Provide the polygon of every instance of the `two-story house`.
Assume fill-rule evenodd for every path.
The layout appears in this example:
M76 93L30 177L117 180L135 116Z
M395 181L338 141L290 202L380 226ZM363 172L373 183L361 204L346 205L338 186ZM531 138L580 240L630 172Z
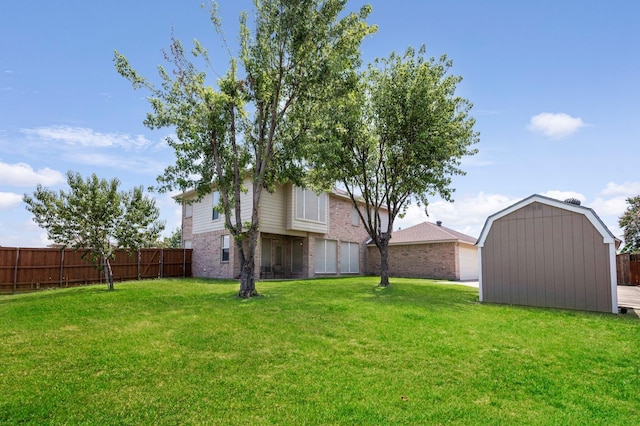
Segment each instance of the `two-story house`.
M324 276L356 275L365 273L366 244L369 237L350 198L339 191L317 194L311 190L287 184L278 187L274 193L262 192L259 210L260 233L255 257L257 278L306 278ZM182 218L182 235L184 248L193 248L193 275L199 277L224 278L235 278L239 276L239 267L235 254L235 246L229 231L225 229L223 215L212 208L219 204L219 194L215 191L193 204L183 203ZM248 193L242 194L241 200L243 221L250 220L252 196L251 185L247 183ZM185 193L180 196L183 200L193 199L196 195L194 191Z

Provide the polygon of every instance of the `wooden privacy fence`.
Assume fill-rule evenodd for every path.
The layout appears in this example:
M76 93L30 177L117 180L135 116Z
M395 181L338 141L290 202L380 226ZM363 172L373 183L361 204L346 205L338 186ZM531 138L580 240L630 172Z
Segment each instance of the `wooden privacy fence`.
M0 247L0 294L26 292L41 289L68 287L104 282L104 274L82 257L85 252L81 250L42 248L12 248ZM117 251L111 263L114 281L135 280L169 277L191 277L192 249L142 249L130 254L123 250Z
M617 281L618 279L617 285L640 285L640 254L633 254L625 253L616 255Z

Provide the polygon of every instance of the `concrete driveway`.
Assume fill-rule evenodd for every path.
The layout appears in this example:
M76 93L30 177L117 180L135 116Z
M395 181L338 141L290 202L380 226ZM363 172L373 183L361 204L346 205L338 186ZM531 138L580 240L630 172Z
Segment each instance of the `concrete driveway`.
M621 307L636 309L640 309L640 286L617 286L618 300L618 306Z

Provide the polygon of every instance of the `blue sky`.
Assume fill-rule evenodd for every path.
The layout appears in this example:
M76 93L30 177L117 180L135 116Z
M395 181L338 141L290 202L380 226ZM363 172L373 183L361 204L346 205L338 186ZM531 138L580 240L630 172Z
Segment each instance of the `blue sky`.
M639 2L618 0L472 1L372 0L373 12L368 22L379 26L379 31L363 42L364 62L425 44L428 56L448 55L453 61L452 74L464 76L457 93L474 103L472 111L480 135L479 154L463 161L467 176L454 178L454 204L434 199L426 217L422 209L414 208L397 225L403 228L427 220L442 220L444 225L477 237L487 216L535 192L564 200L573 196L594 209L616 236L622 235L617 223L626 206L625 198L640 194L640 108ZM148 131L142 123L149 108L142 91L133 91L129 83L117 74L112 62L114 48L124 54L141 74L154 79L156 66L163 63L161 50L169 45L171 31L189 47L195 37L210 49L216 71L223 74L228 62L201 0L116 0L101 2L70 0L62 2L8 0L0 5L0 246L38 247L48 245L45 231L37 227L21 200L23 193L32 193L38 183L53 189L65 188L64 172L71 170L106 178L119 177L123 189L151 185L175 156L163 141L170 130ZM238 12L252 9L250 0L220 0L219 6L228 40L236 42ZM179 208L167 194L154 194L169 231L179 226ZM348 10L356 10L366 1L349 1Z

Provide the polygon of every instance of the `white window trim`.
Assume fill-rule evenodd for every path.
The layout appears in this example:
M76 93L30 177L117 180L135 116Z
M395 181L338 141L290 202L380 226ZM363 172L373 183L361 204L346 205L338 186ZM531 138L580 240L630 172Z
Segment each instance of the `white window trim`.
M228 263L230 260L230 235L226 234L228 235L223 235L221 238L221 250L220 255L221 263ZM227 251L227 255L228 259L224 261L224 254L226 249Z
M312 190L304 188L299 187L295 187L296 199L296 203L302 203L302 207L303 217L299 217L297 206L295 212L295 216L296 220L301 221L320 224L327 224L327 206L329 201L326 193L317 194ZM307 218L306 215L307 211L306 206L306 197L307 193L313 194L313 196L317 197L318 202L317 209L316 213L318 218L323 217L324 220L318 220ZM298 189L302 192L302 197L297 196L299 195Z
M340 266L340 274L360 274L360 244L355 242L341 241L340 246L341 253L340 254L341 261ZM346 244L348 254L349 264L349 270L347 271L344 270L342 262L342 254L343 256L342 250ZM356 247L357 259L355 265L357 269L356 271L352 271L351 264L352 264L351 259L351 251L352 247Z
M314 253L317 248L319 242L323 242L324 258L324 266L322 271L318 271L318 263L316 258L314 269L315 274L331 274L333 275L338 273L338 241L329 239L316 239L314 246ZM327 271L327 242L333 242L335 245L335 249L331 252L334 256L335 270L331 271Z

